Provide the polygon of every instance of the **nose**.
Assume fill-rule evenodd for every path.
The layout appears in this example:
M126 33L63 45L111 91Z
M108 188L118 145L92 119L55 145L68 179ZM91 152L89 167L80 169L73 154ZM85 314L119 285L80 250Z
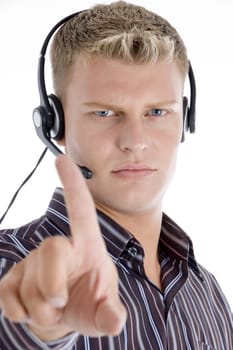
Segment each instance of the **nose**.
M142 119L131 118L133 119L131 120L125 120L121 126L120 132L119 135L119 145L121 150L125 152L138 152L145 151L149 146L149 138L147 134L146 133L144 124Z

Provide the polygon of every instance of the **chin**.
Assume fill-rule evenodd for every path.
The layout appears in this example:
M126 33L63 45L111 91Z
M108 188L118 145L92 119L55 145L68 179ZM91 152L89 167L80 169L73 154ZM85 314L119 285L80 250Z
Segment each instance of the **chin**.
M123 184L122 186L116 186L116 183L111 183L108 187L107 185L108 181L100 181L99 183L95 182L93 177L93 182L91 181L88 186L93 196L95 203L98 203L99 208L103 207L106 210L111 208L115 211L119 212L123 212L133 214L148 212L154 210L158 210L161 206L162 200L168 186L168 181L158 181L158 179L154 179L155 181L146 184L140 183Z
M105 203L102 202L104 206L117 212L122 213L123 213L130 216L143 214L148 213L153 211L155 212L159 210L161 210L162 199L161 197L157 197L150 201L147 199L143 200L142 198L138 199L132 198L134 199L128 200L124 198L118 201L116 200L112 200L105 201Z

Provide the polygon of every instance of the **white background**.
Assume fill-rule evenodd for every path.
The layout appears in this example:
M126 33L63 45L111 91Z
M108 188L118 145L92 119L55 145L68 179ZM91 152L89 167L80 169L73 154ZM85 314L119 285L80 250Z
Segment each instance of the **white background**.
M223 0L187 1L183 0L135 0L134 3L142 5L167 18L178 30L185 41L194 70L197 84L197 131L195 135L187 135L185 143L181 145L176 175L164 203L164 210L183 227L192 238L198 261L211 271L219 281L233 309L232 255L233 231L232 223L233 173L232 161L233 135L232 81L233 77L233 0ZM0 113L0 153L1 157L0 188L0 216L2 215L13 193L35 164L44 147L35 134L31 116L33 108L39 104L36 78L38 54L45 36L53 25L60 19L73 12L84 9L94 4L94 1L74 0L0 0L0 96L1 100ZM54 168L54 157L49 153L31 180L24 188L3 223L1 228L21 225L43 214L54 189L59 183ZM51 93L51 78L48 72L46 81L49 93ZM47 55L47 67L49 60Z

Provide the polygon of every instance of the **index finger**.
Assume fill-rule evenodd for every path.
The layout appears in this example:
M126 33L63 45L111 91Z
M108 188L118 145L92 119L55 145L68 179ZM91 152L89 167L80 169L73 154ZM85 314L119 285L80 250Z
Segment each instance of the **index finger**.
M93 199L84 179L82 174L77 165L66 155L62 154L56 158L56 167L60 178L64 188L65 201L66 203L68 214L70 220L72 236L74 240L77 234L81 235L85 233L85 237L93 238L100 235L99 225L98 225L95 207Z

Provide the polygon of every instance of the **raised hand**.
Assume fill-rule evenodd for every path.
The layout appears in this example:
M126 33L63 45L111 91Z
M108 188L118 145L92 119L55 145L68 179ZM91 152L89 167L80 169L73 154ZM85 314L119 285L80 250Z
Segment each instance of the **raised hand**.
M115 335L120 332L126 320L126 311L120 300L118 292L118 277L116 268L108 255L100 232L93 200L83 177L78 168L67 156L61 155L56 159L56 166L64 188L65 197L70 223L72 237L68 239L61 236L45 239L39 248L35 249L23 260L12 268L0 281L0 306L8 319L14 322L27 322L32 331L43 340L54 340L74 331L84 335L96 336L105 335Z

